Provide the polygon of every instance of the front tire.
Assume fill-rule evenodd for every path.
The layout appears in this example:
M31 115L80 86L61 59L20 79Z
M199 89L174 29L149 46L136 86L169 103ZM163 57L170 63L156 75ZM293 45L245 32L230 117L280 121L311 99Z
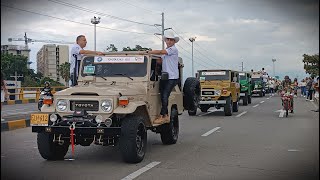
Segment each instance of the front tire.
M232 109L233 107L233 112L238 112L239 108L239 100L235 101L237 102L233 102L233 106Z
M37 139L38 149L40 154L44 159L51 160L63 160L64 158L64 157L68 151L69 146L69 142L66 142L65 140L64 144L60 145L57 143L53 142L53 134L42 133L38 133L37 135Z
M147 144L147 131L142 117L138 116L127 115L122 121L121 129L120 142L120 150L123 158L125 162L132 163L137 163L141 162L144 158L146 152Z
M176 144L177 140L178 140L179 130L179 122L178 113L177 109L173 108L172 108L170 116L170 123L164 124L161 127L161 132L160 132L162 143L167 145L172 144Z
M207 112L210 107L210 105L200 105L200 108L201 112Z
M226 100L226 104L224 106L224 110L225 116L231 116L232 114L232 101L230 95Z
M245 95L242 100L243 100L243 105L246 106L248 105L248 97L249 99L248 93L245 93Z

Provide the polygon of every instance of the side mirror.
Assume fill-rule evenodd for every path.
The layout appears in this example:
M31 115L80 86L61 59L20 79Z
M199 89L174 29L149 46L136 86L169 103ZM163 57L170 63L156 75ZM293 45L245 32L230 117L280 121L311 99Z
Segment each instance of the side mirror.
M237 77L233 77L233 82L237 82Z

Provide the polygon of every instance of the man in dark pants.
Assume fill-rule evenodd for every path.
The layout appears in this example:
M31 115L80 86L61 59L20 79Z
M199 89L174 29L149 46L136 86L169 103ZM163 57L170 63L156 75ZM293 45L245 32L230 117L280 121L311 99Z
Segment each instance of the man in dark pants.
M84 54L103 55L104 53L96 51L85 50L83 49L86 45L87 43L86 39L84 35L79 35L76 40L76 44L73 45L71 49L70 64L70 77L71 81L70 86L73 86L77 85L77 81L79 74L80 70L80 66L81 60Z
M166 43L167 47L165 50L157 50L147 51L147 53L154 54L162 55L162 73L168 73L168 80L161 80L161 91L160 89L162 106L161 110L160 115L159 117L155 119L154 123L157 124L169 123L170 121L168 109L168 100L171 92L176 85L177 85L179 77L179 73L178 64L179 66L178 50L175 46L175 42L176 44L179 40L179 37L175 37L173 33L171 32L170 32L164 36L163 39Z

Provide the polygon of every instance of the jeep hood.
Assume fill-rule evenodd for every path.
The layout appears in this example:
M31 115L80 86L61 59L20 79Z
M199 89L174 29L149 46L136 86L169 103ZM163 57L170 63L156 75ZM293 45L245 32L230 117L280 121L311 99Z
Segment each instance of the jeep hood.
M120 93L127 96L134 95L141 95L146 94L146 90L142 84L138 84L129 86L121 85L93 85L91 84L87 86L77 86L68 88L55 93L55 96L59 96L76 95L83 95L96 94L100 96L118 96L119 94Z

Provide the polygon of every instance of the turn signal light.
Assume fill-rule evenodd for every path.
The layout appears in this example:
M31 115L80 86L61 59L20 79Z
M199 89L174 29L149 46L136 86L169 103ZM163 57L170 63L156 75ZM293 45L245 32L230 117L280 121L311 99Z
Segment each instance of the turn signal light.
M129 100L128 97L124 96L120 96L122 97L119 97L119 105L122 106L127 106L129 104Z
M47 105L53 104L53 103L52 99L44 99L43 102L43 104L49 104Z

